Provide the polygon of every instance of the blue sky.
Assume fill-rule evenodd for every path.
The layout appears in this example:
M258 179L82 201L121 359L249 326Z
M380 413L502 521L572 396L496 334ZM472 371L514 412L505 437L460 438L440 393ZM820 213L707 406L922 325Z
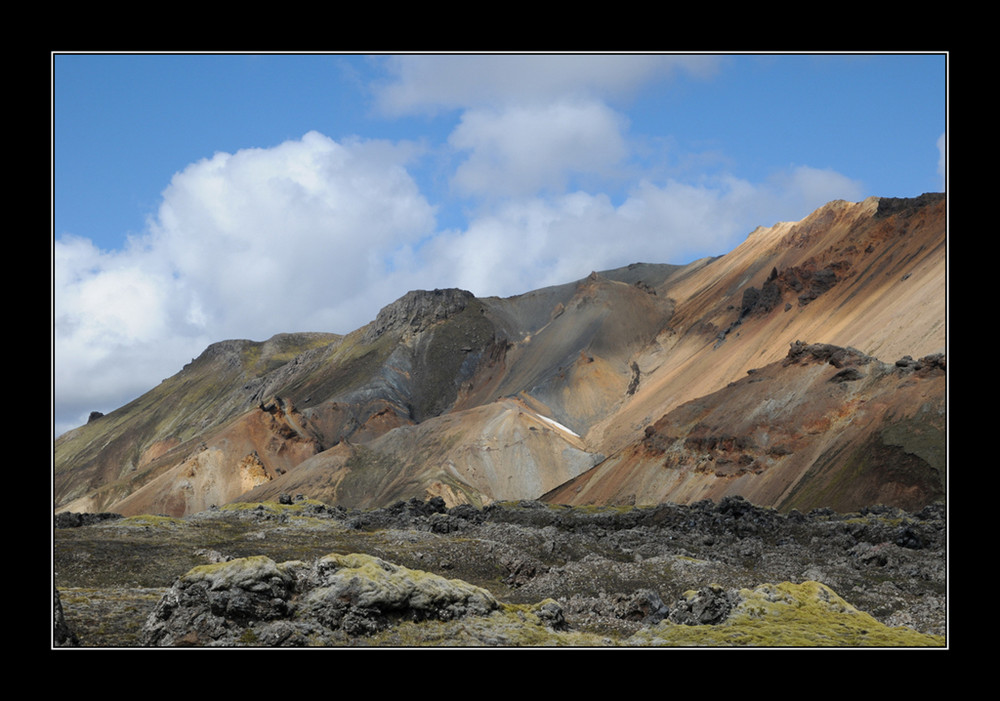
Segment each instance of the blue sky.
M262 340L282 331L350 331L373 319L378 309L410 289L459 286L481 295L511 295L637 261L679 263L732 250L755 226L800 219L829 200L912 195L943 190L947 102L947 58L944 54L822 55L134 55L55 54L52 59L54 366L56 432L83 423L91 410L112 411L174 373L210 343L232 337Z

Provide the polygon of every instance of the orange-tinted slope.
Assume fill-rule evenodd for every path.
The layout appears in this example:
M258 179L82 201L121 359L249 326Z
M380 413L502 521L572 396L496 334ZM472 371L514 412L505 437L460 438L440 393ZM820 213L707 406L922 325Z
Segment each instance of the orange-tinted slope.
M849 512L877 502L915 510L945 495L946 391L944 357L932 356L918 361L886 364L860 353L834 346L795 344L784 360L761 368L732 385L679 406L647 427L642 437L583 475L546 494L546 501L571 504L653 504L667 501L685 503L740 495L755 503L787 510L826 507Z

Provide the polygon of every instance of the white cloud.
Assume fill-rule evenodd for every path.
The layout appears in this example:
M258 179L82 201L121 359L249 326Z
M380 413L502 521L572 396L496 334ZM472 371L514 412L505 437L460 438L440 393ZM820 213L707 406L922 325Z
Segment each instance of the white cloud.
M387 58L386 64L392 78L376 89L377 103L382 111L393 116L416 113L433 113L439 110L547 102L555 97L598 98L628 97L641 85L682 72L700 76L712 75L719 63L719 57L706 55L615 54L607 55L554 54L536 55L516 54L512 55L412 55Z
M593 270L611 269L634 262L687 263L699 256L724 254L736 246L758 225L774 225L776 213L796 213L782 219L799 219L833 199L861 199L861 185L835 173L797 167L761 185L728 176L697 184L669 181L661 185L641 180L622 203L616 207L607 195L575 192L549 198L531 197L509 200L470 223L466 230L439 235L409 261L436 285L462 287L480 295L509 296L547 285L567 282L583 277Z
M851 201L859 201L865 197L865 190L862 184L844 175L829 169L821 169L804 166L795 166L772 176L758 188L754 198L753 207L764 216L780 216L783 221L797 221L831 200L840 199ZM774 222L761 222L767 225Z
M91 410L110 411L173 373L212 342L232 337L263 340L278 332L318 330L348 332L372 319L381 306L403 291L386 285L384 277L395 250L413 244L434 230L434 212L404 167L414 154L411 147L377 142L354 141L339 143L314 132L270 149L251 149L231 154L221 153L193 164L175 176L163 194L163 202L146 235L119 252L103 253L85 239L64 237L54 243L55 376L57 424L78 422Z
M54 243L54 382L56 390L56 433L84 422L91 410L108 411L149 389L160 380L175 373L187 358L198 353L213 339L206 333L191 332L190 324L176 323L183 310L183 301L173 276L163 274L161 260L134 249L113 253L100 252L87 240L74 237L64 237Z
M298 141L289 141L271 149L256 149L224 154L191 165L175 177L165 192L158 219L151 227L155 250L171 261L178 276L194 289L201 316L219 333L251 333L261 338L286 329L288 323L332 322L331 309L342 308L340 301L376 283L385 270L385 255L432 232L435 214L404 167L413 152L381 142L337 142L313 131ZM364 323L360 317L352 317L340 323Z
M623 162L629 153L623 134L627 120L603 104L595 101L581 102L559 101L542 106L514 107L503 110L473 110L466 112L448 140L452 146L470 154L456 170L452 183L463 193L491 197L529 194L543 190L554 192L563 191L573 173L601 174L605 177Z

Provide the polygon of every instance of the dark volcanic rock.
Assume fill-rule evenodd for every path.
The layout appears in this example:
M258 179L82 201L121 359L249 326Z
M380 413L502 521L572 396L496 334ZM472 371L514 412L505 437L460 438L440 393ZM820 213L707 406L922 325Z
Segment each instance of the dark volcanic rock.
M710 585L699 589L678 601L670 612L669 619L675 623L687 625L716 625L725 621L733 607L738 601L734 592L727 591L715 585Z
M848 347L842 347L826 343L808 344L797 340L791 343L784 364L811 362L826 362L838 368L861 365L867 365L875 360L871 357L856 349Z
M55 647L75 647L79 646L79 641L76 636L66 623L59 593L57 589L54 589L54 635L53 639Z
M446 319L462 311L475 296L470 292L455 288L429 291L419 290L410 292L381 310L373 323L363 336L366 343L372 342L388 331L400 329L408 329L415 333L424 329L432 323Z
M54 515L54 528L72 528L91 525L106 521L115 520L123 518L122 514L114 513L91 513L69 512L61 512Z
M163 596L143 628L141 642L144 646L237 645L297 646L339 642L346 636L369 635L399 621L450 620L467 615L485 615L499 607L495 598L486 590L425 572L411 570L368 555L329 555L308 564L297 560L279 564L261 555L195 568L179 579Z
M875 214L875 218L882 218L890 216L894 214L911 214L928 205L944 199L946 197L945 193L924 193L917 197L911 198L906 198L884 197L879 198L877 210Z
M745 290L741 304L740 319L752 315L766 315L782 301L782 288L778 281L778 273L776 269L772 269L772 271L760 290L751 286Z

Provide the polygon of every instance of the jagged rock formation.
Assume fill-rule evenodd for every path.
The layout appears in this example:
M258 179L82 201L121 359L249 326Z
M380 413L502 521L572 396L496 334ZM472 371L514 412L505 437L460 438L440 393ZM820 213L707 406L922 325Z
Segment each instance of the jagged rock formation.
M159 601L143 627L140 643L145 646L216 646L291 647L345 645L361 636L371 636L403 623L416 624L426 621L452 622L458 619L480 619L473 623L463 621L462 630L478 627L478 641L510 644L501 634L512 614L493 616L502 606L488 591L461 581L402 567L364 554L330 555L308 564L298 561L279 563L262 556L197 567L178 579ZM728 590L713 584L687 593L670 609L651 591L640 591L627 602L622 615L642 620L643 629L621 643L626 646L665 646L718 644L780 646L940 646L943 640L908 630L893 630L847 603L826 585L809 581L799 584L764 584L753 590ZM561 632L567 629L561 605L549 598L519 615L517 640L532 639L538 644L560 645ZM578 635L568 640L596 646L601 639Z
M440 496L449 506L538 497L596 503L652 503L740 495L785 509L824 506L851 510L879 500L913 509L943 496L945 460L945 197L927 195L911 200L871 198L859 203L831 202L801 221L758 228L734 252L682 266L637 264L506 299L478 298L463 290L414 291L385 307L371 324L350 334L282 334L264 342L226 341L214 344L179 373L131 404L58 438L55 449L55 510L183 515L235 500L272 499L282 493L299 493L350 506L379 506L401 499ZM799 340L804 348L837 347L855 359L838 368L829 358L789 356ZM920 367L892 362L917 357Z
M463 311L474 299L474 295L470 292L458 289L436 289L432 291L411 291L395 302L383 308L377 316L375 322L366 329L364 342L371 343L387 332L395 330L402 330L415 335L433 324L443 321Z
M399 620L449 620L469 615L485 615L498 608L497 600L487 590L424 572L410 570L364 554L341 555L330 554L308 564L297 560L278 564L266 557L258 556L198 567L181 577L163 597L143 627L141 644L148 646L223 645L300 646L341 643L349 636L374 633Z

